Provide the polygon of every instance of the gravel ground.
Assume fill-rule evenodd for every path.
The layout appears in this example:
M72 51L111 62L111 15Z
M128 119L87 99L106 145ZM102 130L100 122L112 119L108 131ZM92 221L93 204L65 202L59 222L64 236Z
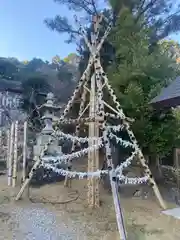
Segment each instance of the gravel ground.
M47 202L46 204L38 203L33 203L27 200L25 196L20 202L13 202L14 195L18 192L19 188L12 189L7 187L7 177L0 177L0 240L112 240L119 240L117 229L116 219L111 195L101 188L101 195L102 205L99 209L93 210L87 208L86 204L87 192L86 181L74 180L72 189L63 188L63 183L52 184L41 187L42 188L31 189L30 194L31 198L37 202ZM155 198L148 198L143 200L140 198L124 198L121 194L121 199L128 235L128 240L180 240L180 234L179 221L171 217L161 214L161 209L159 208ZM80 195L78 199L65 204L58 203L75 198L76 194L77 189ZM170 209L175 206L169 206ZM127 187L126 192L130 189Z
M1 206L0 210L1 218L3 214L4 224L8 226L10 230L8 236L4 236L4 231L1 225L0 239L8 239L12 236L11 240L67 240L86 239L86 237L81 230L81 239L78 235L81 227L78 223L74 222L69 218L64 221L64 212L58 212L62 220L60 225L59 220L54 213L49 211L41 206L36 206L39 204L30 204L30 206L22 206L24 207L16 206L11 206L7 205ZM9 217L9 212L11 214Z

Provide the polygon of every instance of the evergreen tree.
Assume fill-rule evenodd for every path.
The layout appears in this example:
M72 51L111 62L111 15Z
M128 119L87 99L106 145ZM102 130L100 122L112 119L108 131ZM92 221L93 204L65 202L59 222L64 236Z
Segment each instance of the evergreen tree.
M41 124L41 118L40 120L41 114L41 109L38 109L38 107L44 103L46 94L51 90L50 87L50 86L45 78L38 76L31 76L33 77L27 79L27 80L22 83L22 104L21 106L24 111L25 112L26 112L29 117L29 121L30 121L32 126L32 130L34 130L33 128L40 130Z
M115 60L109 69L109 78L116 92L116 94L126 114L130 117L136 119L132 127L139 142L143 149L147 153L155 153L164 155L171 150L176 141L179 136L173 130L177 123L170 109L164 115L164 112L155 112L152 108L150 104L151 99L157 95L162 88L168 84L170 80L175 78L180 73L176 67L176 62L166 54L162 52L160 47L156 47L152 53L149 53L149 42L150 28L141 29L136 23L136 27L134 27L134 17L129 10L126 9L121 15L109 39L113 45L116 53Z
M158 41L180 30L180 6L173 0L114 0L53 0L58 4L67 6L71 11L81 15L81 19L86 23L90 22L93 15L98 13L103 10L104 11L113 13L114 19L115 24L121 15L124 9L128 9L134 17L134 24L138 24L140 28L148 27L151 31L149 41L151 49L158 43ZM46 18L45 22L49 28L60 33L68 33L69 37L67 42L75 42L79 44L79 40L80 34L79 30L69 21L67 17L58 15L53 19ZM106 9L107 5L111 8Z
M154 112L150 105L150 101L159 91L162 87L167 85L169 81L177 76L178 72L174 61L161 51L158 44L160 40L180 30L180 18L179 5L176 6L173 0L114 0L104 1L111 7L107 9L103 3L99 9L98 3L103 1L68 0L56 0L57 3L65 5L74 12L82 14L86 20L86 27L88 39L91 31L90 18L102 9L107 16L113 13L114 30L105 43L101 52L101 59L103 63L103 67L107 68L109 64L109 57L111 60L111 66L108 72L109 78L124 109L126 114L130 117L134 118L135 122L132 127L143 149L148 153L155 153L165 155L172 147L176 143L177 137L173 130L177 123L171 111L169 111L165 114L161 114ZM79 31L72 23L69 23L67 18L62 16L57 16L53 19L47 19L45 22L51 29L60 33L69 33L68 43L75 42L80 46L80 54L82 55L81 70L83 71L87 63L89 52L83 41ZM106 63L103 62L105 58L103 55L106 51L105 44L109 44L109 53L107 50L107 59ZM103 25L102 30L107 26Z

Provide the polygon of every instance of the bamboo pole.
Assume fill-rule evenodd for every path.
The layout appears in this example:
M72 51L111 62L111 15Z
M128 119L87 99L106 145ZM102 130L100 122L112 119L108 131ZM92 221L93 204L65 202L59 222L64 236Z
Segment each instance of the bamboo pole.
M94 26L94 30L91 35L92 48L89 49L92 55L96 54L96 58L93 62L94 68L95 69L93 74L91 78L90 93L90 102L89 113L89 117L95 119L93 122L89 123L89 136L90 138L94 138L93 140L89 141L89 147L93 145L94 145L98 144L98 140L95 140L95 138L99 138L99 122L97 119L97 111L99 107L99 103L97 97L97 81L101 81L101 79L96 80L97 71L98 68L97 63L99 59L99 54L98 43L98 39L100 23L102 21L102 17L100 16L94 16L92 21ZM99 180L96 178L89 178L88 181L88 205L91 207L99 207L100 202L99 195ZM97 170L98 168L99 170L99 149L97 149L93 151L88 153L88 172L92 172ZM104 41L103 38L102 41Z
M173 153L174 157L174 160L177 171L178 169L177 174L175 174L177 182L177 185L178 193L180 192L180 178L179 169L180 171L179 166L180 168L179 163L179 153L180 153L179 149L175 148L174 151L174 155ZM180 196L178 195L178 199Z
M90 57L88 64L88 65L81 78L80 81L79 85L75 90L71 99L68 103L66 107L60 120L65 118L69 112L78 94L84 83L86 79L87 74L88 75L92 65L93 64L92 57ZM20 199L25 189L29 184L33 176L34 170L35 172L41 162L41 158L44 154L44 153L47 149L49 145L50 144L52 139L46 144L45 144L43 149L42 150L40 155L32 168L30 172L26 178L20 190L15 199L16 201Z
M114 170L113 160L112 157L112 153L110 143L106 130L103 131L103 135L105 142L106 161L107 163L108 169L110 170L109 173L110 182L111 186L112 194L116 216L117 223L119 234L121 240L127 240L125 227L124 220L121 208L120 201L117 184L116 174Z
M110 180L112 193L113 197L114 205L116 216L117 224L120 236L120 239L123 240L127 240L126 229L125 230L124 218L121 207L120 198L118 191L118 188L116 180L116 174L115 177L114 175L115 179L113 179L113 170L111 170L110 173Z
M6 167L8 171L9 164L8 160L9 161L10 146L10 130L7 130L6 134L7 136L6 140L7 139L6 143L7 147L6 151L7 149L6 155L7 153L6 157L7 155L6 162Z
M117 184L116 180L116 176L117 175L113 176L113 166L112 156L111 152L110 143L107 137L105 130L104 129L103 134L105 143L106 151L107 165L112 168L112 169L109 173L110 180L113 198L116 215L117 222L119 233L119 235L122 240L126 240L127 239L123 216L120 203L120 197L119 199ZM96 61L94 63L95 72L96 76L96 82L98 90L97 89L98 95L98 99L99 109L97 109L99 112L99 117L100 115L102 119L100 120L104 122L104 110L103 91L103 87L106 85L102 84L102 75L100 69L101 69L100 56L97 55L96 57ZM95 32L97 32L98 26L98 21L95 21L96 25L95 26ZM98 130L99 132L99 127L97 123L96 126L98 126ZM96 191L95 193L95 197L97 197ZM97 154L94 155L97 157ZM114 178L114 182L113 180Z
M27 151L27 121L25 121L24 124L24 131L23 146L23 164L22 175L22 179L24 183L26 176L26 165Z
M28 175L28 176L25 180L22 186L15 199L16 201L20 199L27 186L28 186L32 178L34 173L37 169L41 162L41 158L39 156L37 160L38 161L36 161L31 170L29 174Z
M14 139L14 152L13 167L13 171L12 182L12 186L14 187L16 186L17 178L17 169L18 153L18 121L16 121L15 124Z
M2 138L3 134L2 135L2 130L0 130L0 146L1 150L3 146L3 142Z
M36 161L33 166L31 170L28 175L27 175L25 180L22 186L15 199L16 201L20 199L26 188L26 186L27 188L32 178L34 173L37 169L39 166L41 162L42 157L43 157L45 152L48 150L48 146L52 143L53 139L54 138L50 138L48 143L44 145L44 146L41 150L41 151L40 155L36 157Z
M167 207L164 200L163 199L158 187L155 180L154 179L150 169L149 168L148 164L146 164L146 161L141 150L138 145L137 141L132 130L130 128L129 122L127 121L127 117L126 119L123 119L123 124L131 140L138 150L138 157L139 161L144 169L144 175L148 177L149 178L149 182L152 187L156 197L159 202L160 206L164 209L167 209ZM121 114L123 113L123 111L121 107L119 101L118 103L117 98L113 91L112 87L111 86L108 82L108 79L106 75L103 70L102 66L101 65L100 69L106 84L106 86L116 106L117 111Z
M91 207L99 207L99 182L94 178L88 178L88 205ZM96 116L96 103L97 105L96 98L96 89L95 74L93 74L93 75L91 78L91 84L90 101L89 116L93 118L97 117ZM88 172L92 172L97 170L99 167L99 153L96 152L99 150L95 150L93 151L89 151L88 156ZM89 138L99 137L99 132L97 129L97 124L95 121L89 123ZM89 142L89 147L90 147L96 143L95 139L91 139ZM96 196L96 202L95 199L95 194Z
M14 130L14 123L11 124L10 137L10 149L9 153L8 166L8 186L11 186L12 184L12 171L13 155L13 146Z
M73 94L72 97L68 103L61 117L59 122L66 117L70 110L76 98L83 86L87 78L87 77L91 72L91 68L93 64L95 58L96 52L97 54L100 50L109 32L110 28L110 26L109 26L106 32L101 40L98 45L96 50L92 47L85 34L83 32L82 34L88 47L90 48L90 52L92 52L91 50L93 49L93 53L91 55L89 59L87 67L79 81L78 85ZM17 195L16 200L18 200L22 195L26 187L29 183L30 182L33 175L33 172L36 171L37 168L41 161L41 160L39 157L37 161L34 165L33 168L26 179ZM45 148L47 148L48 144L47 145L46 143ZM42 157L41 155L40 157Z

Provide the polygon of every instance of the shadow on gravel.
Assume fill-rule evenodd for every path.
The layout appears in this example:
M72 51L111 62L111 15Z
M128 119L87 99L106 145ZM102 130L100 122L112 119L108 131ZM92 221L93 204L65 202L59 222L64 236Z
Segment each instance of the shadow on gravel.
M36 171L30 184L32 186L30 187L38 188L45 185L50 184L57 182L59 182L64 181L65 177L60 175L59 175L51 170L44 169L43 167L41 168L40 168Z
M152 236L152 240L153 239L153 235L157 237L157 235L159 236L163 234L163 231L161 230L155 229L149 230L147 229L147 225L145 224L138 224L132 223L131 225L127 225L128 236L128 240L142 240L146 239L146 236Z
M0 161L0 176L1 176L6 174L6 169L7 165L6 167L6 162L4 161Z

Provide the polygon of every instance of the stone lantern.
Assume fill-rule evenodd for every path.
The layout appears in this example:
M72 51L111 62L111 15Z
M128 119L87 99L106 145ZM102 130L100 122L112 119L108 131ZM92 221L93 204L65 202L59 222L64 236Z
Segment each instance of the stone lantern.
M35 156L39 155L43 146L47 143L48 143L50 137L54 130L53 129L53 123L56 118L54 113L58 111L60 111L60 107L54 105L54 97L53 93L48 93L46 99L46 103L44 103L41 107L41 108L44 112L44 114L42 118L43 121L45 126L42 130L40 134L38 134L37 139L37 143L34 147L34 156ZM54 140L48 149L47 155L55 156L60 155L62 155L62 150L60 145L59 147L59 141L58 139L54 139Z

